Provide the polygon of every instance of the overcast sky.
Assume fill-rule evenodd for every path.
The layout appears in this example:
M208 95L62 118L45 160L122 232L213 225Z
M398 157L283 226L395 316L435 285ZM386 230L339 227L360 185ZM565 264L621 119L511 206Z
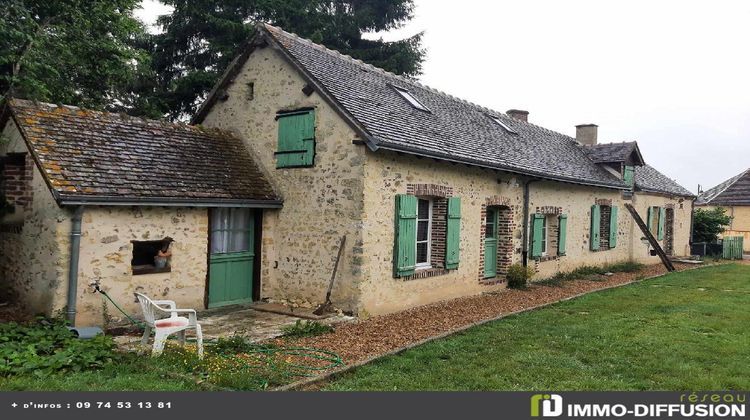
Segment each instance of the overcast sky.
M599 0L463 1L416 0L415 19L401 29L376 36L391 40L425 31L423 43L428 52L420 81L432 87L501 112L514 108L529 110L531 122L573 136L576 124L589 123L599 124L599 143L637 140L646 162L695 192L699 183L706 189L750 167L750 0L689 1L677 0L606 2ZM139 16L148 23L169 10L157 2L146 0Z

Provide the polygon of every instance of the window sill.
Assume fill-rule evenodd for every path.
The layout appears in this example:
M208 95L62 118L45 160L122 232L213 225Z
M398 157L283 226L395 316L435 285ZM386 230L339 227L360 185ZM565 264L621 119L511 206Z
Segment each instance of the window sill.
M448 274L452 270L448 270L443 268L426 268L422 269L417 269L413 275L397 278L405 281L414 280L435 277Z
M162 273L166 273L171 272L171 266L161 267L163 268L158 268L152 265L140 265L136 266L132 266L132 275L136 276L137 275L153 274Z
M542 262L553 261L558 259L562 256L558 255L556 255L552 256L548 255L546 256L538 257L534 259L534 260L538 262Z

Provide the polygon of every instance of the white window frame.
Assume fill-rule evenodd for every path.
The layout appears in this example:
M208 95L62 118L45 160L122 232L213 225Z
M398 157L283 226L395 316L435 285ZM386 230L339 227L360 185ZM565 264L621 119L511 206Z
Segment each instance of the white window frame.
M548 249L548 222L547 220L549 216L545 214L543 218L542 231L541 249L543 257L544 256L546 256L548 252L547 247Z
M433 207L434 203L433 199L425 197L417 197L417 231L419 230L419 221L428 221L427 239L423 241L415 240L415 257L418 256L417 250L419 243L427 243L427 261L422 263L416 263L415 268L418 269L425 269L432 268L431 257L432 235L431 235L433 220ZM419 219L419 201L428 201L428 219Z

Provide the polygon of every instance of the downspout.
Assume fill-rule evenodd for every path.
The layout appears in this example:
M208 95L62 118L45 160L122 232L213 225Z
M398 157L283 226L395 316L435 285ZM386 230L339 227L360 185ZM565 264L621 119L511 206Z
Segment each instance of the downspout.
M534 182L538 182L542 180L538 179L528 179L524 184L523 222L522 241L523 242L522 263L524 267L528 267L528 258L529 236L528 234L530 225L529 221L530 211L529 206L530 202L530 198L529 185Z
M75 326L77 293L78 283L78 270L80 251L82 217L84 208L83 206L77 206L74 211L71 219L70 250L70 254L68 280L67 309L66 310L67 318L71 326Z

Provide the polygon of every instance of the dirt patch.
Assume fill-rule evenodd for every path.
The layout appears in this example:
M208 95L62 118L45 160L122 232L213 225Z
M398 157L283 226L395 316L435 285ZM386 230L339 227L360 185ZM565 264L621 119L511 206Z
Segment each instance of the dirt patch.
M334 332L320 336L293 340L285 339L274 340L276 344L288 346L299 346L319 348L335 352L340 355L345 363L349 365L364 361L376 356L385 354L432 337L441 335L484 320L496 318L502 315L553 302L584 293L632 282L636 280L667 273L666 269L660 264L647 266L638 272L630 273L616 273L610 276L598 276L594 279L565 281L560 283L539 285L535 284L524 290L508 289L498 293L461 298L419 307L404 311L349 323L338 325ZM675 264L678 271L696 267L689 264Z
M0 303L0 322L24 322L33 319L33 316L28 315L19 305L11 303Z

